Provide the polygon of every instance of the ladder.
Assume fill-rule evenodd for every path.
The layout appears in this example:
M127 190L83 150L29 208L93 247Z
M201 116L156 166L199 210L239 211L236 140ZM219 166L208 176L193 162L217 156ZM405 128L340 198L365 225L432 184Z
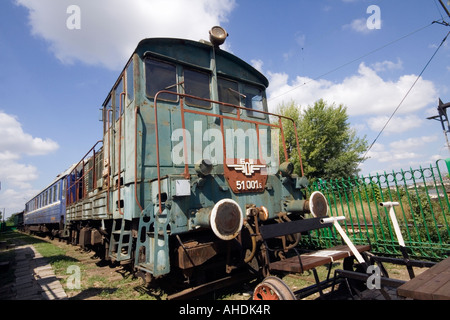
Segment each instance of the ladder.
M144 211L140 219L136 247L135 266L139 269L150 273L155 276L166 274L170 272L169 245L169 234L167 228L169 219L156 216L152 213L159 211L153 209L153 205L149 205ZM166 216L168 212L164 211L161 215Z
M131 258L132 247L133 239L131 231L131 221L123 219L114 219L113 224L112 232L110 240L109 249L109 257L113 260L117 261L121 261L130 260Z

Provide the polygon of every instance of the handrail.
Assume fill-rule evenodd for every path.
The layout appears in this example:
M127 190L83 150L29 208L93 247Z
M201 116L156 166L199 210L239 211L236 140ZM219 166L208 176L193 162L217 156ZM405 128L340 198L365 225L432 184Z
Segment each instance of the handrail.
M80 181L84 184L83 180L86 175L90 172L93 171L95 175L95 163L96 156L95 149L98 144L103 142L102 140L98 140L94 145L82 158L73 168L69 173L68 176L69 177L72 175L75 170L75 174L77 170L77 168L81 165L79 164L83 164L83 175L79 178L74 181L74 183L70 184L69 185L70 181L69 179L68 182L66 186L66 204L69 205L78 201L78 195L76 195L76 199L71 199L69 192L69 191L73 186L77 186ZM88 170L87 172L84 172L84 161L86 158L92 151L94 152L93 157L93 168ZM85 192L85 188L83 188L83 193ZM95 176L93 178L94 182L95 180Z
M185 98L190 98L215 104L232 107L236 109L256 112L270 116L279 117L279 125L246 119L242 119L238 111L236 117L220 114L195 110L185 109L181 98L180 101L180 111L182 114L182 123L183 135L185 131L184 112L185 112L208 116L212 116L220 119L223 139L225 139L223 131L223 119L234 120L261 125L278 128L281 130L282 138L284 134L283 128L281 123L281 119L291 120L294 126L297 149L300 161L302 175L304 175L303 166L301 158L301 154L295 122L292 118L282 115L275 114L268 112L239 106L209 99L201 98L187 94L177 93L166 90L162 90L157 92L154 98L155 128L156 152L157 168L158 190L159 213L162 213L161 188L160 163L159 154L159 133L158 126L157 101L160 94L170 94ZM286 144L283 138L282 141L286 161L288 157ZM185 162L185 177L189 176L187 160ZM135 152L135 173L137 170L137 152ZM137 130L135 127L135 142L137 139ZM136 185L137 175L135 175L135 187ZM137 195L135 193L135 198L138 203ZM137 114L138 109L136 108L135 113ZM226 153L224 153L224 157L226 158ZM258 144L259 142L259 136L258 138Z
M108 164L107 173L107 205L106 203L107 214L110 215L112 214L110 210L110 186L111 160L111 144L112 128L112 124L111 124L108 129L108 146L107 150L108 154L108 161L107 166ZM113 110L109 109L107 113L108 113L107 120L108 120L108 124L110 124L110 114L112 115Z
M120 188L121 174L121 155L122 125L122 121L123 117L122 112L122 96L125 96L126 94L125 92L121 92L119 97L120 101L119 114L119 136L118 157L118 188L118 208L119 214L123 215L124 214L121 210L121 207L120 200L121 202L120 193L121 186Z

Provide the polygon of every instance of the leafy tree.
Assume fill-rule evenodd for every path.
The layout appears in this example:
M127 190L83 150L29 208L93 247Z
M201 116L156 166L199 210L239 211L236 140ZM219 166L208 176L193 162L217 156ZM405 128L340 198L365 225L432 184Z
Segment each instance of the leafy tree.
M327 179L335 179L353 176L358 173L358 164L363 161L362 154L368 149L368 143L365 137L361 138L356 136L356 131L350 127L348 120L347 109L343 105L335 106L335 104L328 106L323 100L319 100L313 106L309 106L301 112L301 108L296 106L294 101L286 105L284 104L278 107L278 113L294 120L296 125L303 167L305 176L312 180L316 178ZM283 120L284 135L288 150L288 157L295 167L294 173L301 174L299 157L296 150L296 144L294 128L291 120ZM281 161L285 161L282 151Z

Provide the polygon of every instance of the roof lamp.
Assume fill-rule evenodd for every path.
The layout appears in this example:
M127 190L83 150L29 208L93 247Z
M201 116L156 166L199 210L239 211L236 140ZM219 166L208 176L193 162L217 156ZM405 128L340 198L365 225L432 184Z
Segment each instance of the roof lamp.
M213 26L209 32L210 37L210 41L213 45L217 47L223 44L228 36L228 34L225 29L219 26Z

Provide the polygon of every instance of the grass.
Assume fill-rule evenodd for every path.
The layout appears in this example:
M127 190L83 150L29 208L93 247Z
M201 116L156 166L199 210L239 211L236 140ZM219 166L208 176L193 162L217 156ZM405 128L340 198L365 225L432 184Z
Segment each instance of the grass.
M14 269L12 266L15 258L15 254L14 250L10 249L5 251L0 252L0 262L10 262L10 266L6 272L1 273L0 280L0 288L8 285L14 282L15 277L14 276ZM0 241L6 241L8 245L13 244L18 240L15 239L21 238L21 235L15 232L11 231L4 232L0 232Z
M141 281L128 274L117 275L111 279L110 275L116 273L114 270L122 268L99 267L95 263L96 259L91 259L92 253L81 251L79 247L56 244L45 239L16 232L2 232L0 235L0 241L6 241L17 245L15 246L31 244L47 260L54 270L56 277L60 279L62 285L68 295L74 299L83 299L95 296L96 299L118 299L122 300L149 299L155 299L151 296L144 293L136 289L142 285ZM73 277L74 273L70 271L70 266L76 266L80 269L81 288L72 290L68 284L68 280L73 284ZM7 273L2 273L0 280L0 287L14 282L14 268L10 268ZM0 252L0 261L14 261L15 257L14 250Z
M157 289L151 290L144 287L142 279L137 279L120 267L100 266L96 265L97 259L92 259L94 253L84 251L77 247L55 242L49 242L44 239L30 236L15 232L0 233L0 241L7 241L18 245L25 244L31 244L49 261L70 299L77 300L95 299L112 300L165 300L165 294ZM254 288L258 283L255 279L253 282L230 288L220 290L210 295L208 299L221 300L249 300ZM301 274L288 274L283 279L294 292L316 283L312 271L308 271ZM68 272L68 268L74 265L78 267L81 273L81 288L70 289L68 285L72 273ZM386 264L388 271L392 278L408 280L406 267ZM10 268L9 274L1 274L0 279L0 288L14 281L14 269ZM14 250L0 252L0 261L14 261ZM320 280L325 280L328 272L327 266L321 266L316 269ZM333 263L330 275L332 278L335 269L342 269L342 262ZM310 300L319 297L318 293L306 298Z

